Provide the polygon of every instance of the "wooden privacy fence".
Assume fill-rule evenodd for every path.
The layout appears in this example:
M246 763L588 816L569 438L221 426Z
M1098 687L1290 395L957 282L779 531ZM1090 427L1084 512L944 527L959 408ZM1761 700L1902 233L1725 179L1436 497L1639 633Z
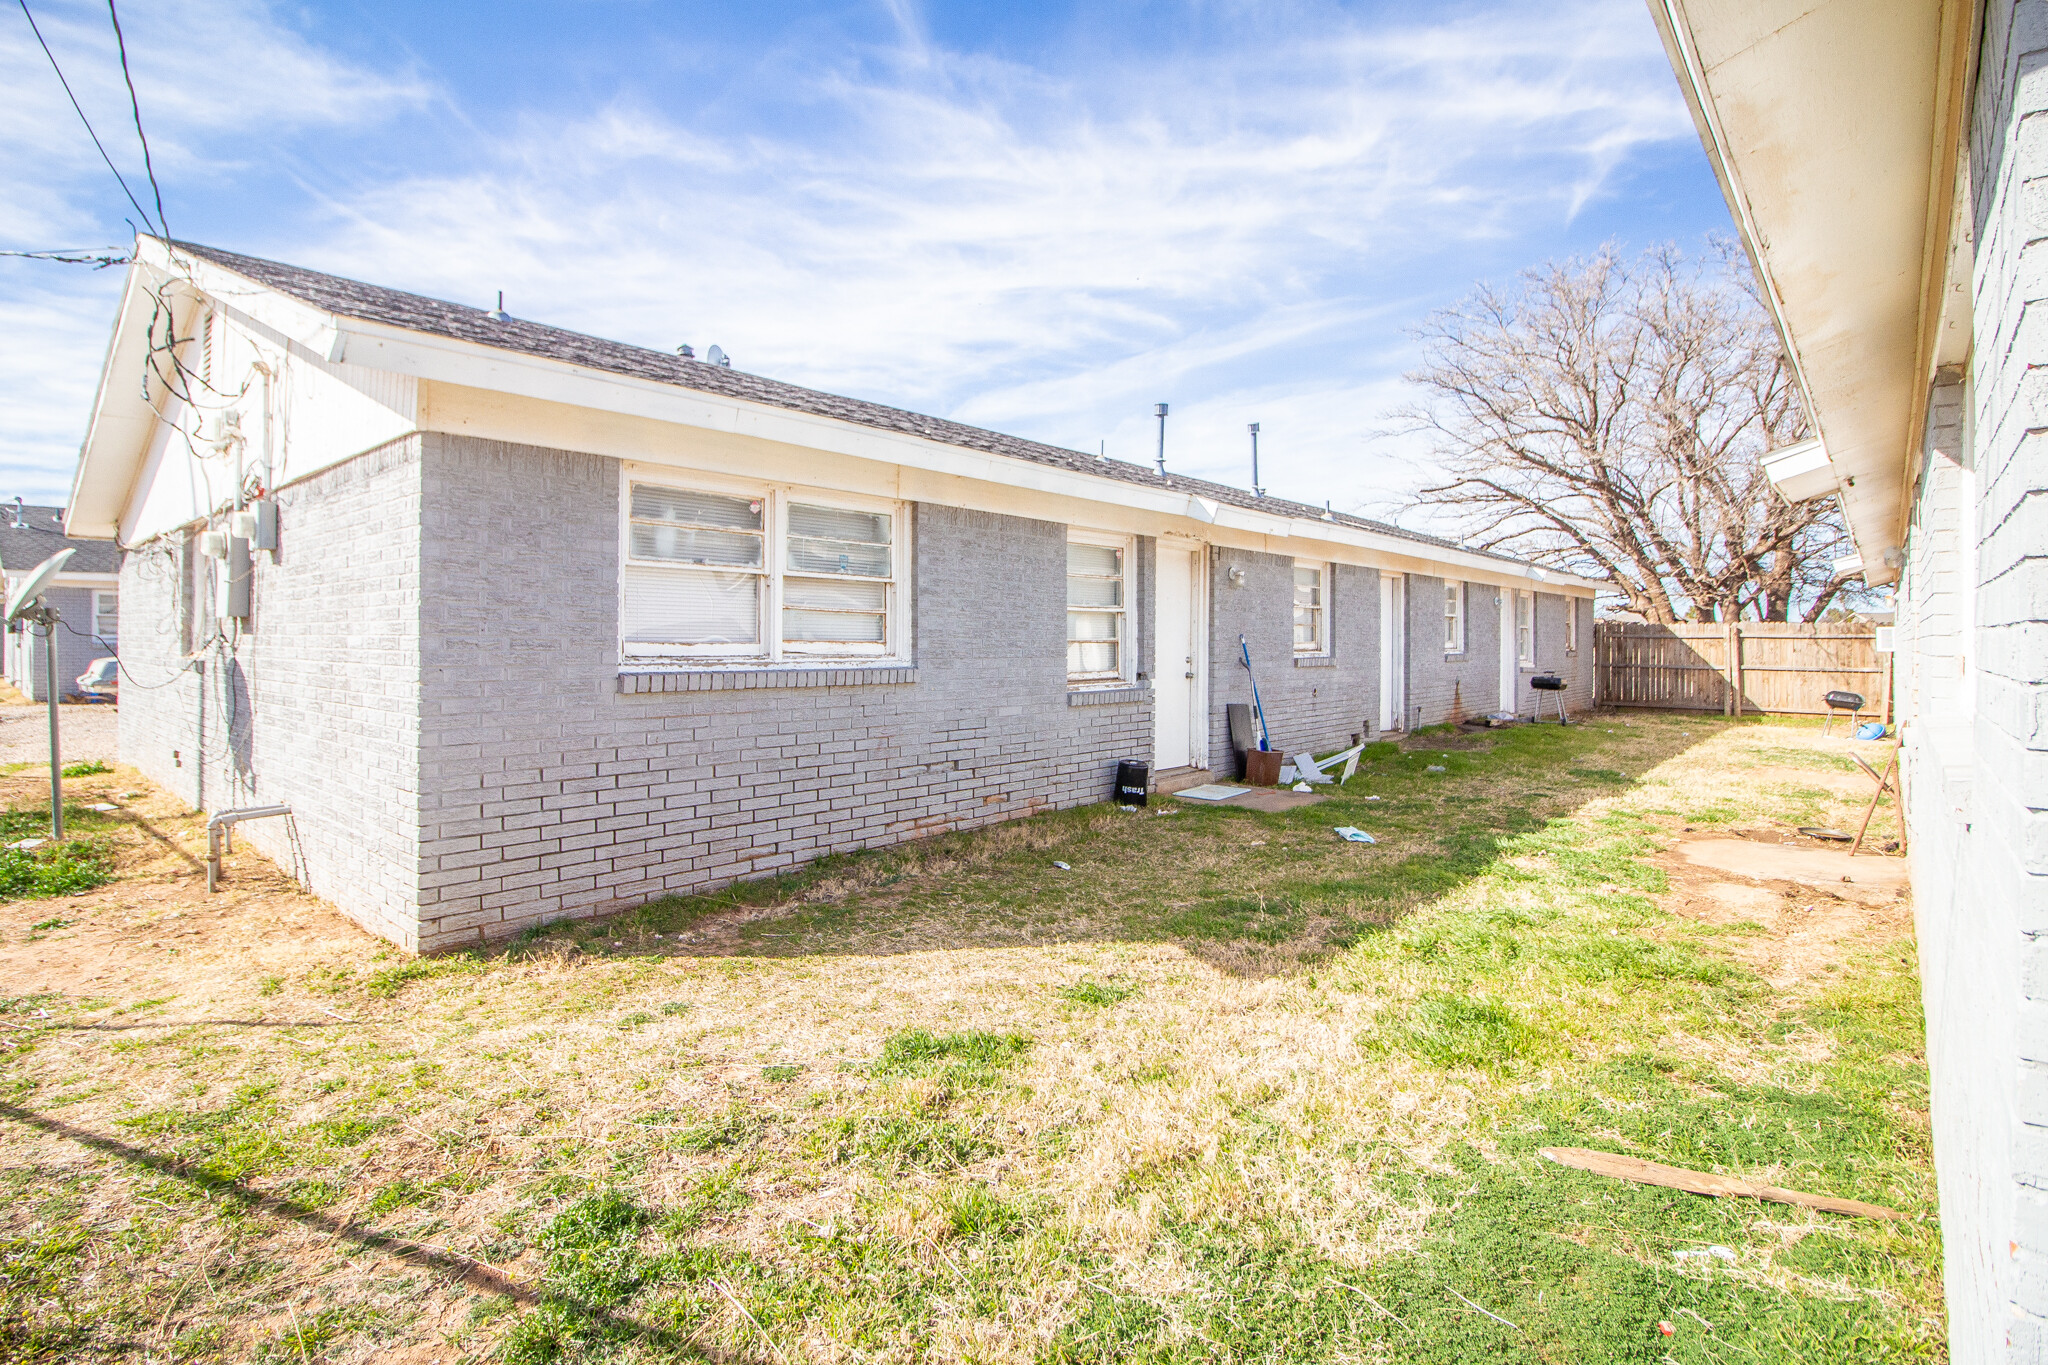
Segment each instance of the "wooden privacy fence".
M1877 653L1874 629L1870 625L1755 622L1661 625L1630 622L1595 623L1596 701L1602 705L1689 709L1734 714L1736 697L1743 713L1826 714L1823 695L1832 689L1860 693L1866 698L1865 715L1889 716L1890 655Z

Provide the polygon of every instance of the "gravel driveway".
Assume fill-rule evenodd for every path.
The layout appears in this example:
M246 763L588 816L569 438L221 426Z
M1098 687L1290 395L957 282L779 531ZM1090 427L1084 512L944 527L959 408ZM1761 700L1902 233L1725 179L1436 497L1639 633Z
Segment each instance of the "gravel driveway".
M68 704L60 706L60 747L65 765L98 759L110 763L115 762L117 742L117 707L104 704ZM47 707L42 705L0 705L0 763L48 762Z

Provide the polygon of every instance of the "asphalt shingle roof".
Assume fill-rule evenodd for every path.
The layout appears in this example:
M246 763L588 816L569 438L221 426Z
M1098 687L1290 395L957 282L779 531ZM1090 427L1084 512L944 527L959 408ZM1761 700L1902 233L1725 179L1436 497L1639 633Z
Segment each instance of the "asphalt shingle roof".
M63 534L63 507L24 505L21 509L22 528L15 527L15 508L11 501L0 503L0 569L10 573L22 573L66 547L76 551L63 570L68 573L117 573L120 551L113 540L70 538Z
M1525 561L1377 521L1177 474L1160 475L1144 466L1091 455L901 409L804 388L713 363L595 337L517 318L495 319L487 311L191 243L178 242L176 248L219 265L329 313L556 360L595 369L830 418L1125 483L1165 488L1219 503L1281 515L1315 519L1392 536L1426 546L1463 551L1522 567Z

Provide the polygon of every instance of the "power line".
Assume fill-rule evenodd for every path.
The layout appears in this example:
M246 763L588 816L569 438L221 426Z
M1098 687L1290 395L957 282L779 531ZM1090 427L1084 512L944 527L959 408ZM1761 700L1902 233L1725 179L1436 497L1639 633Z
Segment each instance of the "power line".
M109 12L116 37L123 77L130 95L134 122L144 157L145 169L154 197L157 214L157 222L165 241L169 241L168 226L159 185L154 175L149 146L142 125L138 100L130 71L125 45L114 0L108 0Z
M109 169L113 173L136 212L159 236L167 236L158 225L150 224L149 216L137 200L92 127L31 13L25 0L18 0L21 9L81 121Z
M128 264L131 258L116 247L67 250L20 250L0 249L0 257L5 257L91 265L97 269Z

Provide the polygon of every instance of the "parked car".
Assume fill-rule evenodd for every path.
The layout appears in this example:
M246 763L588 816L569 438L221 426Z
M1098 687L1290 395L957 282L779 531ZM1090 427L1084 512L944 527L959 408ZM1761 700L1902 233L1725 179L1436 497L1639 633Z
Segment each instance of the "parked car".
M113 700L117 698L118 688L118 660L112 656L96 659L75 680L78 691L85 698Z

